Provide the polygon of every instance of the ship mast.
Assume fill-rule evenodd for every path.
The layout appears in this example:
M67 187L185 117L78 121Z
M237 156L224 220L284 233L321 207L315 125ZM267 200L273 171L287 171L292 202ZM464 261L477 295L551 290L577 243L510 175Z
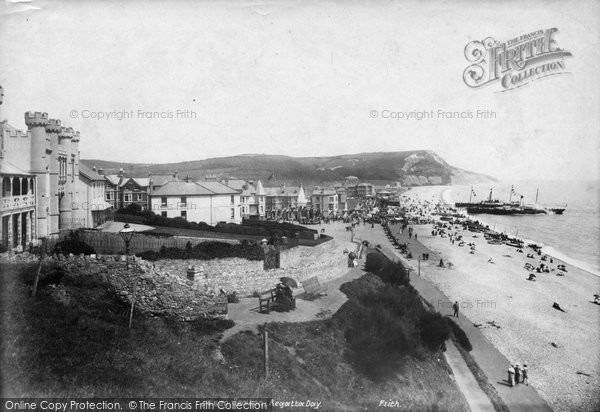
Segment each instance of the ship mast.
M470 194L469 203L471 203L472 196L473 192L473 186L471 186Z
M513 191L514 191L514 186L511 185L511 189L509 197L509 204L511 203Z
M535 203L537 206L538 200L539 188L537 188L536 191L536 196Z

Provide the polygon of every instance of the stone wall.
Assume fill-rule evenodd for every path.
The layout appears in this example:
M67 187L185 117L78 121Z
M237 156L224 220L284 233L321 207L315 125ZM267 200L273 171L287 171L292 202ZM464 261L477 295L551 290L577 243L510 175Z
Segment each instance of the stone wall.
M240 258L230 258L207 260L161 260L153 262L130 256L130 270L126 269L125 256L107 255L74 256L59 259L55 257L47 258L62 265L72 274L83 273L97 275L112 286L125 302L135 299L138 310L154 314L166 314L186 320L192 320L201 317L226 317L226 297L221 291L228 293L237 292L242 298L271 289L285 276L295 279L300 287L302 281L317 275L320 283L341 276L348 271L347 256L332 240L314 247L301 246L282 251L281 255L282 269L263 270L263 261L251 261ZM188 272L191 268L194 273L194 279L188 279ZM30 255L31 261L35 257Z
M49 260L61 265L68 275L75 276L82 274L98 276L101 281L106 282L125 303L130 303L134 299L136 310L153 315L171 316L181 320L190 321L202 318L227 318L227 297L221 294L217 290L207 287L205 283L188 280L184 277L154 268L153 264L137 258L130 258L129 270L123 256L115 256L109 255L101 256L91 255L63 258L50 257Z

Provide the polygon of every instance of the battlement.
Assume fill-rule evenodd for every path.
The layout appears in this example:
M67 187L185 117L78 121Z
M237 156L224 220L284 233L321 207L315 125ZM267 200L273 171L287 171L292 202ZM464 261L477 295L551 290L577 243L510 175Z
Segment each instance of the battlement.
M47 125L49 121L48 117L48 113L44 112L25 112L25 121L26 125L30 128L32 127L45 126Z
M59 119L48 119L48 125L46 125L46 132L49 133L59 133L62 128L61 123Z
M72 142L78 143L80 140L80 132L78 131L74 131L73 133Z
M59 139L72 139L74 134L73 129L70 127L64 128L66 127L62 127L58 135Z
M5 131L5 134L12 138L30 138L32 134L28 131L25 132L20 130L14 129L9 129Z

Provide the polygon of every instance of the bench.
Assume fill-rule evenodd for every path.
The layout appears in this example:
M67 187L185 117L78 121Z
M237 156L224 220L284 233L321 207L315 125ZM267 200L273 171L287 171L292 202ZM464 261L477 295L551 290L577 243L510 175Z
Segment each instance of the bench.
M304 289L307 295L316 296L327 291L327 286L321 286L318 279L316 276L301 282L302 286Z
M272 289L259 295L259 313L263 313L263 305L266 310L266 313L269 314L270 312L271 306L274 301L275 295L275 291L276 290Z

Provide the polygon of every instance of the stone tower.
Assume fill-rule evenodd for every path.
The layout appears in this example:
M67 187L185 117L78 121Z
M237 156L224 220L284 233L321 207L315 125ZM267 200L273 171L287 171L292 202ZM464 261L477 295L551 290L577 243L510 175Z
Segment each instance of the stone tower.
M38 237L45 237L49 235L51 231L50 226L50 165L50 143L47 138L46 133L46 127L49 123L48 114L39 112L25 112L25 122L31 134L31 173L35 175L37 184L37 231Z
M61 127L58 136L58 155L62 162L62 166L59 163L59 167L67 168L62 172L63 177L59 176L59 184L63 181L63 191L59 198L59 229L73 229L73 221L72 205L76 205L74 193L76 183L72 179L74 165L71 152L72 150L71 145L74 133L72 128Z
M60 224L60 214L59 203L62 196L64 196L65 174L65 165L66 161L64 153L59 153L59 143L58 134L62 128L60 119L49 119L46 128L46 132L47 140L49 140L51 153L48 157L50 173L50 207L49 214L51 233L59 232Z

